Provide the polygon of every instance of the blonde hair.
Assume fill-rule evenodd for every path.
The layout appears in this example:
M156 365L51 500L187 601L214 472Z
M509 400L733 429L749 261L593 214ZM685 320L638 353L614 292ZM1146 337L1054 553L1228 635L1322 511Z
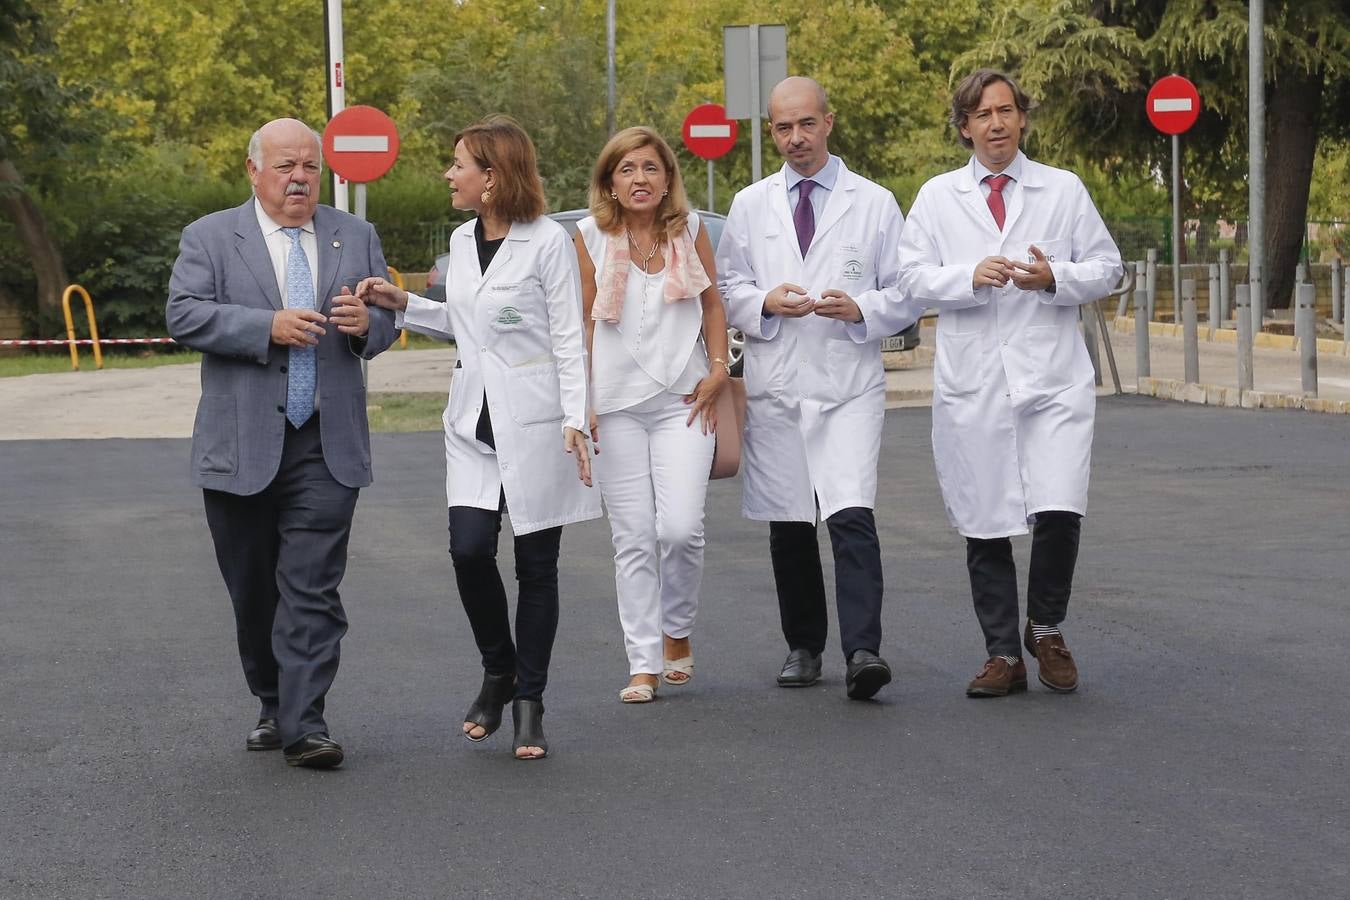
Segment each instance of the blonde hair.
M654 129L644 126L637 126L618 131L603 147L594 167L589 190L589 209L601 231L610 234L618 233L622 229L623 210L617 199L612 196L613 174L624 157L633 151L647 147L654 149L666 170L668 178L667 194L661 198L656 214L657 230L667 238L675 238L686 226L690 209L681 174L674 152L669 145Z
M481 169L492 169L498 175L492 191L491 212L508 222L529 222L543 215L548 208L538 170L536 150L529 136L516 121L506 115L493 115L458 132L453 138L452 147L463 141L466 149Z

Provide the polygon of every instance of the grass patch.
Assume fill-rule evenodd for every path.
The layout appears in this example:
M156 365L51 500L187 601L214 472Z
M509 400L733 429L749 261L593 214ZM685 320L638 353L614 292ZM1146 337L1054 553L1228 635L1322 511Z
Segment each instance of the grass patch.
M38 353L21 353L13 355L0 355L0 377L15 377L37 374L48 374L72 371L69 353L65 348ZM127 353L104 352L103 361L105 369L147 368L200 362L200 353L189 351ZM95 364L91 349L87 347L80 347L80 371L95 371Z
M446 393L442 391L432 392L372 392L367 394L367 407L370 432L401 432L440 431L443 427L442 416L446 403Z

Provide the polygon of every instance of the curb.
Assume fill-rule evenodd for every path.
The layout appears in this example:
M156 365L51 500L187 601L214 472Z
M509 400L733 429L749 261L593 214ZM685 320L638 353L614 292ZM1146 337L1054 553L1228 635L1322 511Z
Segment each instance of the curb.
M1138 379L1137 395L1179 402L1247 409L1293 409L1332 414L1350 414L1350 400L1340 400L1306 397L1302 395L1260 391L1244 391L1235 387L1190 383L1169 379L1145 377Z

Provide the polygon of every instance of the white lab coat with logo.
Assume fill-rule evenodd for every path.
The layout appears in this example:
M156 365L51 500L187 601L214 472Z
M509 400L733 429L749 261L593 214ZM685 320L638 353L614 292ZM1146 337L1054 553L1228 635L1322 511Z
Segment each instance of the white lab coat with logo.
M800 251L787 196L786 167L736 194L716 253L719 281L731 324L745 333L744 372L748 404L743 443L744 478L743 515L753 520L814 522L818 507L822 519L848 507L874 508L886 388L878 340L908 327L923 309L906 302L899 289L898 242L904 218L890 191L849 171L841 162L837 180L819 217L805 260ZM855 299L863 314L862 323L849 324L812 315L800 318L762 317L765 294L785 281L802 287L816 300L825 289L839 289Z
M940 309L935 362L932 439L937 472L950 522L963 536L986 539L1026 533L1028 519L1039 511L1052 509L1086 513L1095 406L1094 373L1079 326L1079 306L1106 296L1123 272L1119 252L1080 179L1072 173L1023 159L1023 176L1009 202L1003 232L997 228L971 164L928 180L916 197L901 240L901 287L916 303ZM996 255L1029 262L1033 243L1050 261L1056 285L1053 292L1019 290L1011 281L1004 287L972 287L974 268L983 258Z
M563 227L544 216L529 223L515 223L484 273L480 271L472 220L457 228L449 239L450 258L444 304L410 293L407 309L397 317L397 326L457 342L458 358L444 415L447 505L497 510L503 492L516 536L601 515L600 493L578 480L575 458L563 450L563 427L587 429L587 396L579 278L574 247ZM475 436L485 392L496 446L495 453Z

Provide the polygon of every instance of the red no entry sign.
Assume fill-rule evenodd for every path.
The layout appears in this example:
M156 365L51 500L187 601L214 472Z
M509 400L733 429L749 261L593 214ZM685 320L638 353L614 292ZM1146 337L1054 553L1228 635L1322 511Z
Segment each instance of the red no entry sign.
M1193 83L1180 75L1168 75L1158 80L1151 88L1146 99L1146 110L1151 123L1161 132L1174 135L1183 133L1193 126L1200 112L1200 100L1198 92Z
M397 157L400 145L397 129L392 119L374 107L358 105L344 109L330 120L323 134L323 156L329 166L341 176L351 182L365 183L377 180L389 171Z
M708 103L694 108L683 121L682 135L685 146L694 154L706 160L717 159L729 152L734 146L738 132L738 122L727 118L723 105Z

